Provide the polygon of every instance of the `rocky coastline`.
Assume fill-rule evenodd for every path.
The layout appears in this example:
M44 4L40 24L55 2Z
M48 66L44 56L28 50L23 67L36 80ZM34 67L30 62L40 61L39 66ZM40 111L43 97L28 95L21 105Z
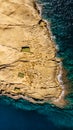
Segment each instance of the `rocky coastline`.
M47 28L47 24L45 20L43 20L39 14L40 13L37 5L35 1L36 0L11 0L5 1L1 1L0 6L0 95L6 95L12 98L17 99L22 98L34 103L42 103L47 102L55 104L57 106L61 107L65 105L66 103L64 99L64 95L62 98L59 98L63 91L63 89L57 77L58 77L60 70L60 65L61 59L57 58L56 55L56 46L51 38L51 34L49 29Z

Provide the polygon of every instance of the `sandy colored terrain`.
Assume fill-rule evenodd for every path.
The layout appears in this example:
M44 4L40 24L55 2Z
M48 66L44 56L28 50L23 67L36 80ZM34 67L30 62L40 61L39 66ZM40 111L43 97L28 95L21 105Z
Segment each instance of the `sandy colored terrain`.
M40 102L50 101L54 103L55 100L58 99L61 94L62 90L62 88L59 82L58 81L57 77L59 73L59 67L60 59L56 59L56 52L55 45L51 39L49 30L46 28L46 24L41 18L38 13L38 10L36 10L36 6L33 0L0 0L0 94L9 96L16 99L21 97L28 100L32 102Z

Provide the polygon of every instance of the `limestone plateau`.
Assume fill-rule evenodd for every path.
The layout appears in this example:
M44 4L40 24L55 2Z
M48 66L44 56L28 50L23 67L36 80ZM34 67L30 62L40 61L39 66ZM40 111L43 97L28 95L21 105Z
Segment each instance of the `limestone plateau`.
M43 20L39 14L39 9L38 11L37 6L34 0L0 0L0 95L6 95L12 98L17 99L21 98L31 101L29 102L38 103L51 102L55 104L57 104L56 100L58 99L62 92L62 88L57 78L60 70L59 62L60 64L60 59L56 57L56 50L55 45L52 39L51 38L51 34L49 30L47 28L47 23Z

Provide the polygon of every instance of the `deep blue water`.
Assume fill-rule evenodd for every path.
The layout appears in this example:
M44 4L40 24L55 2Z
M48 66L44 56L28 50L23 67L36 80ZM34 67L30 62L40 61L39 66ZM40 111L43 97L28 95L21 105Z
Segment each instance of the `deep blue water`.
M47 122L49 121L44 117L46 116L41 115L34 111L24 111L13 108L15 107L0 104L1 105L0 108L0 130L35 130L33 129L38 130L45 130L46 126L48 130L54 128L52 127L56 128L51 121Z
M51 27L52 33L55 37L56 38L55 41L58 46L59 46L59 50L57 54L57 56L62 57L63 59L63 65L67 72L67 79L68 77L70 84L71 82L71 88L70 88L72 93L68 96L68 100L72 101L71 102L69 107L68 105L67 108L63 108L63 109L58 108L53 105L47 104L40 105L36 104L35 105L31 103L21 99L16 101L12 99L5 97L6 96L0 97L0 130L73 130L73 88L72 90L73 84L73 8L72 10L73 4L73 0L39 0L40 4L42 3L43 7L42 13L42 17L47 20L51 22Z
M62 109L58 108L53 105L47 104L40 105L36 104L33 104L27 101L20 99L21 100L16 100L16 101L7 97L3 97L5 96L1 97L0 98L0 130L73 130L73 109L69 108Z

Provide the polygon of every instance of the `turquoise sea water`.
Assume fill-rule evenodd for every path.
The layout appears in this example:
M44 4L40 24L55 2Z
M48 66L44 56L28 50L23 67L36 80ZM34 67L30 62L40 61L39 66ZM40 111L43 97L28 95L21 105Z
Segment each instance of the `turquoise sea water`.
M27 101L21 99L16 101L12 99L5 96L0 97L0 130L73 130L73 95L72 93L68 96L68 100L72 101L71 102L70 105L65 108L62 109L46 103L42 105L34 104L31 103ZM57 54L57 56L61 57L65 60L63 60L63 65L67 71L67 79L68 77L70 84L71 82L71 91L73 91L72 89L73 85L73 36L72 38L73 32L73 8L72 10L73 4L73 0L38 0L41 5L42 3L42 17L47 20L51 22L51 28L53 36L55 36L55 41L58 46L59 46L59 50Z

